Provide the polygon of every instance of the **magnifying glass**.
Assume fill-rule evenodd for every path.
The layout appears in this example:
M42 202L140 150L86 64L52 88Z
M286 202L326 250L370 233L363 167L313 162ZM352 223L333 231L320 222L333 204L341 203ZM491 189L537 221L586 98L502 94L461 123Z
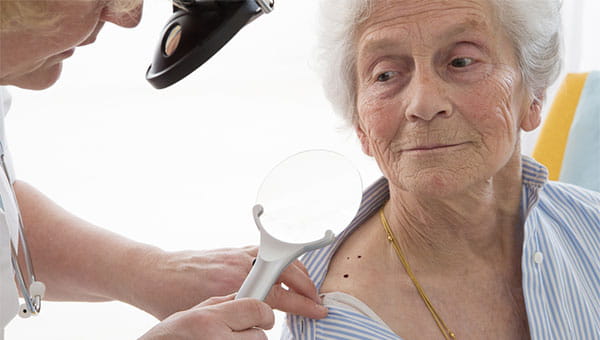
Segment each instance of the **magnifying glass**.
M311 150L296 154L284 160L271 171L260 186L253 212L254 220L260 232L260 245L256 261L238 293L236 299L248 297L264 300L283 270L292 262L302 254L325 246L334 241L336 235L350 223L357 213L362 197L362 182L358 171L347 158L338 153L326 150Z
M169 86L179 81L203 64L222 48L233 36L247 24L264 13L269 13L273 10L274 0L174 0L173 14L163 29L153 60L146 73L146 79L156 88L161 89Z

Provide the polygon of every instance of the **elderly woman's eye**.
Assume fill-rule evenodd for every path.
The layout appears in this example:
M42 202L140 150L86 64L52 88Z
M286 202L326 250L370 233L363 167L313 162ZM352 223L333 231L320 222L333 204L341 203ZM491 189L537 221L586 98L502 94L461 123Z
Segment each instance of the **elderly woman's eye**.
M395 72L389 71L381 73L377 77L377 81L379 82L383 82L387 81L392 78L395 74Z
M453 59L450 63L451 66L457 68L462 68L471 65L474 61L472 58L464 57L460 58L457 58Z

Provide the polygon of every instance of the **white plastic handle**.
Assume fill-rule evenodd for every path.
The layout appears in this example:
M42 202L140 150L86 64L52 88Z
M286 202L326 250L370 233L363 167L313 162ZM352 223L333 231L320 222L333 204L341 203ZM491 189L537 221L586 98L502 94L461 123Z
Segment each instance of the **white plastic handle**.
M266 297L282 271L289 264L290 260L286 258L284 258L274 261L266 261L259 257L258 256L250 272L236 296L236 299L247 297L255 298L263 301Z
M295 244L283 242L274 238L264 230L259 218L263 211L262 205L256 204L253 209L254 220L261 234L260 245L258 255L255 263L249 274L242 285L235 299L245 298L248 297L264 300L283 270L298 257L306 252L323 247L331 243L335 238L333 233L329 229L321 239L311 242L299 244Z

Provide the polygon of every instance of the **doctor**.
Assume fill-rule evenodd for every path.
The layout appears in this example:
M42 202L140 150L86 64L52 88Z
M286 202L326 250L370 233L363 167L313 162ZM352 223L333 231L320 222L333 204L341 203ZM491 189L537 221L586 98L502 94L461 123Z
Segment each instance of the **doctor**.
M154 247L132 241L92 225L68 213L30 185L15 179L4 134L4 116L10 105L10 98L6 90L0 86L0 147L3 168L0 172L0 340L5 326L18 312L18 292L11 263L11 242L17 251L23 274L27 278L25 250L18 235L20 212L24 233L38 280L46 283L45 298L51 300L90 301L119 300L136 306L163 321L142 336L143 340L166 339L267 339L262 329L271 328L274 319L271 307L313 318L323 318L328 312L320 303L314 286L300 263L296 262L285 271L280 278L291 290L275 285L267 300L269 305L253 299L233 300L234 294L250 269L252 258L256 256L256 247L198 252L182 252L168 253ZM59 77L63 60L72 55L75 48L92 43L106 21L125 27L135 27L141 18L141 0L1 0L0 8L0 85L14 85L22 88L40 90L51 86ZM197 297L197 301L189 301L190 296Z

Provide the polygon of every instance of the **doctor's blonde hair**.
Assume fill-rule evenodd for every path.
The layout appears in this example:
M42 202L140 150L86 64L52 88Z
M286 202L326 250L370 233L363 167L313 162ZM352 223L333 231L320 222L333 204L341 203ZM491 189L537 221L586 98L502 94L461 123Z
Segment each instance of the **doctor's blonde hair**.
M49 15L47 12L47 1L99 1L97 0L0 0L0 32L28 28L37 28L41 27L46 28L51 31L54 26L60 22L61 18L59 15ZM138 7L144 0L108 0L111 10L115 12L129 12Z

